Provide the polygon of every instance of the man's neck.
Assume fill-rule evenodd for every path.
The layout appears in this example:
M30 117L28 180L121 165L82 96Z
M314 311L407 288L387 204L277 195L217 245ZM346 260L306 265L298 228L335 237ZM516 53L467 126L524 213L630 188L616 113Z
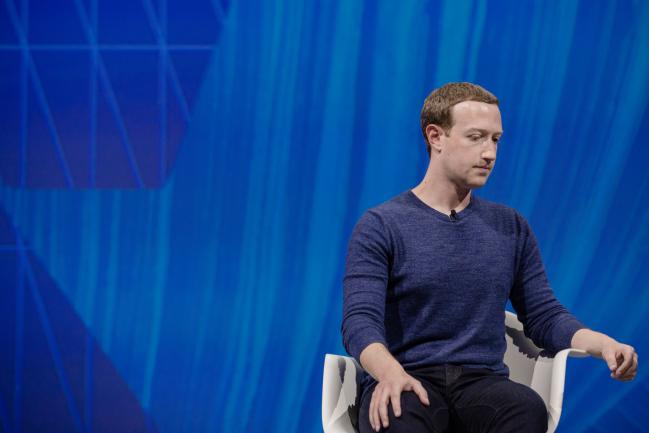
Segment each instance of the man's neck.
M458 187L447 179L436 176L429 170L424 178L412 191L419 199L432 208L442 213L449 214L451 210L459 212L466 208L470 202L471 198L471 189Z

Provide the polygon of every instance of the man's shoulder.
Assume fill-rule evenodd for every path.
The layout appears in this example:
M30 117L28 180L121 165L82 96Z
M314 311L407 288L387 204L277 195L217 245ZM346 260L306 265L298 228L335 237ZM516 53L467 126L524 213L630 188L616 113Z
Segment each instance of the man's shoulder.
M511 206L498 202L487 200L483 198L478 198L480 213L483 220L493 227L497 227L504 231L517 234L527 230L528 223L526 219L518 210Z
M392 197L378 204L371 207L364 212L381 219L392 219L396 217L402 216L412 210L412 205L408 197L409 189Z
M411 204L408 203L407 190L390 198L378 204L368 208L361 214L356 224L356 229L365 229L378 230L381 232L389 232L394 225L398 225L399 221L404 221L412 219L412 214L409 215Z
M520 213L516 209L512 207L499 202L488 200L481 197L475 197L478 202L481 209L485 212L495 214L501 216L520 217Z

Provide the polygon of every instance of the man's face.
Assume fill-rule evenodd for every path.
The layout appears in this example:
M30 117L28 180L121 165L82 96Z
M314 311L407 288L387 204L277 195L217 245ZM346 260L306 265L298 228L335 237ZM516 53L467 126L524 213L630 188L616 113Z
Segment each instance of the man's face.
M447 135L443 134L440 136L441 162L448 178L458 186L466 188L483 187L495 165L497 149L497 143L502 134L502 127L500 111L497 105L474 101L464 101L452 107L452 116L454 123Z

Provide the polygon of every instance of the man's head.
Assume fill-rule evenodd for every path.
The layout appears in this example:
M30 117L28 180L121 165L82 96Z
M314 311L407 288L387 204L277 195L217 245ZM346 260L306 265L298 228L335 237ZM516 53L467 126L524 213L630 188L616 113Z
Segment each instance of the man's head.
M467 82L452 82L445 85L432 91L425 100L420 115L421 130L425 140L428 153L430 158L431 150L426 131L426 127L431 124L437 125L443 129L447 136L454 124L452 109L456 104L465 101L475 101L498 105L499 103L497 97L487 90L480 86Z
M484 185L495 163L498 140L502 134L502 127L497 98L482 87L469 83L449 83L435 90L426 98L421 114L421 124L431 162L450 181L461 188L472 188Z

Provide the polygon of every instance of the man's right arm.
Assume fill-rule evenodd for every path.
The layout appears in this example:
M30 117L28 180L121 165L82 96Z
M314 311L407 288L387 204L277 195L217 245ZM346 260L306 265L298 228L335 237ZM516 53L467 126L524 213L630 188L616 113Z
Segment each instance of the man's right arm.
M400 397L402 391L414 391L425 405L429 404L427 394L420 382L408 375L400 364L388 350L385 336L384 321L385 299L392 254L391 243L380 217L370 211L365 213L354 229L349 244L344 282L343 319L342 327L343 343L348 352L358 360L363 368L378 382L372 394L369 410L369 422L377 432L381 425L388 427L388 406L391 402L395 416L401 416Z

